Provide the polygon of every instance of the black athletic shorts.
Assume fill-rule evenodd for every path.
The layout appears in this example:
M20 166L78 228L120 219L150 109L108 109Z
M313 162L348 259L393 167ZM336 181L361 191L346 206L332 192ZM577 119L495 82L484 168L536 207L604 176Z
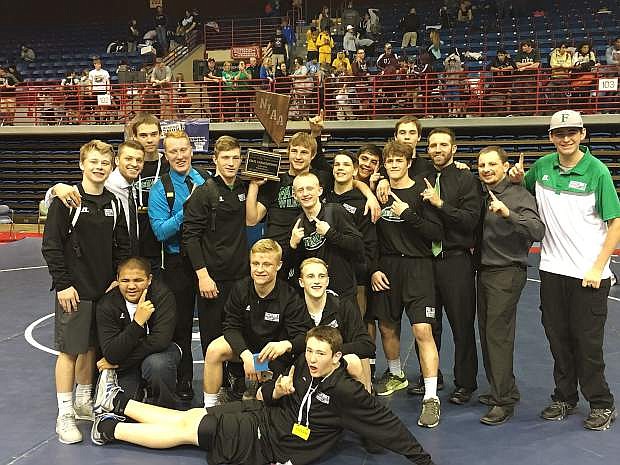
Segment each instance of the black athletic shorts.
M95 302L83 300L79 302L77 311L69 312L65 312L60 305L56 294L55 299L55 330L54 334L55 342L55 348L63 353L74 355L86 353L89 349L97 346L95 310Z
M379 263L379 270L385 274L390 284L390 289L386 291L372 292L371 297L372 315L376 320L399 324L401 320L404 309L411 324L426 323L431 324L435 323L436 301L432 258L415 258L396 256L381 256Z
M272 461L269 452L270 448L261 437L260 430L260 419L264 414L264 404L259 401L239 401L208 408L207 413L200 422L198 429L198 443L200 448L208 452L208 463L249 463L268 463Z

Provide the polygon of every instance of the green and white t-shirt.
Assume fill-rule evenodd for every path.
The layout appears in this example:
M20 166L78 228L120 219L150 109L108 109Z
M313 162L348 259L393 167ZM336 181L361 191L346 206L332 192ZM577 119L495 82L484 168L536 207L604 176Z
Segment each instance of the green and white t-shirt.
M542 243L540 270L581 279L593 265L602 248L607 232L606 221L620 216L620 202L608 168L599 160L592 155L587 147L580 146L584 156L574 168L566 170L560 167L558 153L554 152L537 160L525 176L525 187L536 196L539 213L547 228ZM602 275L603 279L611 277L611 272L607 262Z

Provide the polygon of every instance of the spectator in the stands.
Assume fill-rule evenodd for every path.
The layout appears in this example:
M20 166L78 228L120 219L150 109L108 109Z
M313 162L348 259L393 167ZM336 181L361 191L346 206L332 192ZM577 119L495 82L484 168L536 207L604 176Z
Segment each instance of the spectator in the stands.
M381 31L380 17L376 14L379 10L375 8L368 8L367 12L364 14L364 18L362 20L360 30L364 32L365 36L376 41Z
M357 26L360 22L361 18L359 13L353 6L353 2L349 0L346 5L342 12L341 16L343 25L347 25Z
M66 75L61 81L64 97L64 106L65 114L69 124L74 124L78 121L79 111L78 91L79 89L80 80L75 71L67 71Z
M415 8L411 8L408 14L403 17L399 24L400 31L403 33L401 46L404 50L407 47L417 47L417 42L418 32L420 25L420 21Z
M349 60L353 60L356 52L358 48L357 39L354 26L349 23L346 27L346 31L343 40L343 47L347 54Z
M110 76L107 70L103 69L101 61L99 58L94 58L93 63L94 69L90 70L88 74L88 77L92 87L92 93L94 97L93 103L96 104L96 117L100 122L106 115L106 105L100 105L97 96L105 95L110 93Z
M153 88L159 95L161 110L161 114L164 119L172 116L171 86L172 76L172 72L170 66L166 65L161 57L158 57L151 73L150 82Z
M13 76L19 84L20 83L24 81L24 79L20 72L18 71L17 66L16 64L8 64L6 69L7 73L13 75Z
M35 60L36 59L36 55L33 49L27 46L22 44L20 47L20 56L23 61L27 62L31 62Z
M206 98L203 98L203 108L214 122L217 118L219 111L217 107L219 88L222 78L221 71L217 68L215 59L211 56L207 61L207 68L204 73L203 79L205 82Z
M317 18L317 23L321 32L325 30L330 31L331 29L331 19L329 15L329 7L326 5L324 5L321 10Z
M137 20L134 18L130 20L128 25L127 46L127 53L135 53L137 49L137 45L140 37L140 32L137 26Z
M570 83L569 79L570 73L573 67L573 61L571 53L568 50L568 43L563 42L551 52L549 61L551 69L551 75L547 87L547 94L548 102L552 108L558 107L557 109L563 108L567 106L567 96L570 89L569 85Z
M272 64L271 58L268 57L264 59L260 68L259 78L269 80L267 81L272 82L275 76L274 73L274 68ZM286 65L285 61L280 63Z
M379 70L381 74L394 74L399 67L398 62L398 56L392 52L392 46L389 42L384 45L384 52L378 57L376 65Z
M186 38L188 34L196 28L196 25L194 17L192 11L186 8L184 17L181 21L181 26L183 27L183 31Z
M319 64L324 63L331 64L332 60L332 50L334 46L334 42L332 38L328 29L324 30L322 29L317 38L316 42L319 54L319 58L318 60Z
M355 82L355 88L361 114L365 114L370 106L369 103L372 90L370 79L370 73L368 69L368 63L365 56L365 52L363 48L359 48L356 53L355 58L351 66L352 70L352 75L356 77Z
M460 102L463 89L464 77L463 73L464 69L458 49L454 49L444 60L445 77L445 97L448 107L448 117L458 117L463 109Z
M506 110L506 114L510 114L510 110L513 72L518 68L510 56L504 49L500 49L488 68L492 73L492 82L488 91L493 95L489 98L493 108L490 110L495 113Z
M581 42L578 46L573 55L573 66L574 70L580 73L583 72L590 72L594 67L599 66L597 59L596 54L591 48L590 44L586 42Z
M275 68L275 78L284 78L288 76L289 75L286 63L281 63L276 67Z
M272 62L277 65L281 62L286 62L286 53L285 40L282 29L279 26L276 30L275 35L271 42L272 48Z
M352 75L352 67L349 59L346 55L345 50L337 51L337 56L332 63L332 67L337 70L342 66L346 75Z
M284 38L285 51L287 59L287 63L291 63L293 48L296 43L296 37L294 29L290 24L289 18L285 16L282 18L281 23L282 34Z
M470 24L473 19L473 13L471 1L467 0L461 0L459 6L457 14L457 22L462 23Z
M7 73L5 68L0 67L0 125L12 126L14 125L14 121L16 109L16 85L18 84L16 78L11 74Z
M541 61L540 54L538 50L534 48L531 41L527 40L520 43L520 51L516 54L515 61L517 68L515 75L517 78L514 83L515 94L523 97L513 101L513 110L523 114L533 111L535 107L534 102L536 98L538 81L537 76Z
M431 29L429 33L430 44L428 45L427 50L432 60L431 63L431 68L433 72L441 72L444 70L443 61L443 53L440 47L444 44L440 37L440 32L436 29Z
M306 52L307 50L306 59L308 62L314 59L318 60L318 50L316 42L318 37L318 31L315 26L311 26L306 33Z
M606 61L606 65L613 65L620 66L620 37L617 37L612 44L606 50L606 55L605 53Z
M183 73L176 73L173 82L172 80L173 103L176 110L176 118L181 119L185 117L191 108L192 102L188 92L188 88Z
M235 118L241 120L247 120L250 116L254 105L252 99L253 92L251 92L251 88L248 82L251 78L251 74L246 69L245 62L241 59L238 64L238 68L233 78L235 86L235 105L236 111Z
M587 105L589 96L592 89L592 85L596 77L592 70L599 66L595 52L591 50L590 44L586 42L582 42L578 47L573 56L573 68L571 84L571 101L579 105Z
M246 68L247 72L251 75L251 79L254 80L256 79L260 79L260 74L261 66L258 64L257 59L255 56L253 56L249 58L249 64Z
M163 12L163 6L158 6L156 10L156 14L154 20L155 27L158 45L158 54L162 55L166 55L168 51L168 46L167 27L168 21L167 17Z

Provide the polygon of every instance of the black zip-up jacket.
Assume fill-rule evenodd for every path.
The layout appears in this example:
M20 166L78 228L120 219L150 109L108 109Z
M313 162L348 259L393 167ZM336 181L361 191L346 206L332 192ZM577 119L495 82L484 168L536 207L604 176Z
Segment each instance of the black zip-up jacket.
M341 438L342 430L350 430L396 453L404 456L412 462L421 465L432 464L430 455L425 452L401 420L386 407L378 402L376 397L369 395L361 384L353 379L347 374L344 361L331 375L321 379L312 379L306 361L302 354L295 363L294 382L295 391L291 394L274 401L272 397L275 380L265 383L261 388L266 407L266 425L261 425L261 433L264 427L273 455L273 461L285 462L289 459L295 465L303 465L313 462L334 449ZM291 434L293 424L297 422L302 400L311 386L318 386L312 395L309 414L309 428L311 432L307 441ZM306 415L304 406L302 424L306 426Z
M357 254L356 262L360 264L365 271L376 254L377 244L377 235L375 226L371 220L370 215L364 215L366 200L364 196L359 190L355 188L342 194L336 194L333 190L327 194L327 201L342 205L347 212L352 215L353 221L356 227L361 234L364 245L364 255Z
M57 291L62 291L72 286L76 289L81 300L97 300L102 296L109 285L114 280L118 263L130 255L130 242L123 208L112 193L105 189L101 195L85 194L80 183L78 189L82 197L81 212L75 227L69 235L74 210L66 207L58 198L54 198L48 212L41 249L53 281L53 288ZM116 202L117 218L115 227L111 202Z
M286 340L291 342L293 356L304 350L306 332L313 326L312 322L305 308L304 302L290 286L284 282L277 280L274 288L265 298L260 298L256 292L253 281L249 276L236 283L224 307L223 335L236 355L240 355L243 351L247 349L254 353L260 352L268 342Z
M231 189L224 182L220 176L216 176L211 180L196 188L184 205L184 215L182 241L184 247L195 271L205 267L214 281L236 280L248 275L248 258L246 228L246 207L247 185L242 181L237 179ZM219 195L216 199L212 198L215 186ZM215 184L209 188L208 183Z
M480 193L480 183L469 170L462 170L455 167L453 163L440 170L440 197L444 202L441 208L431 207L435 209L442 221L444 235L442 241L442 250L469 249L475 246L476 230L480 219L482 204L482 197ZM427 178L431 184L435 185L436 178L431 179Z
M295 250L291 250L291 262L297 270L304 258L317 257L326 262L329 268L330 281L329 288L341 296L355 295L356 289L355 262L360 252L364 250L364 245L361 234L356 228L350 215L340 204L331 204L323 204L317 218L328 223L330 227L325 236L318 234L314 222L310 222L305 213L300 214L293 224L299 219L301 219L300 227L304 229L305 235ZM289 232L289 239L291 234L292 228Z
M139 365L149 355L167 350L172 341L176 323L176 309L174 295L161 281L154 279L147 292L146 299L153 303L155 310L144 327L132 320L127 309L125 300L117 287L108 292L98 301L96 315L98 336L103 356L111 363L119 366L119 370L127 370Z
M338 329L342 336L343 340L343 354L355 354L361 358L371 358L375 353L376 348L374 343L370 337L363 322L359 311L349 299L342 299L330 293L327 293L327 301L321 317L320 325L333 327Z
M423 179L419 177L414 180L414 184L411 188L400 189L390 188L400 200L409 204L409 208L403 211L399 217L392 213L391 208L394 199L390 196L387 204L383 207L380 218L377 222L377 230L379 241L379 251L369 271L372 274L379 269L379 257L392 255L409 257L413 258L432 257L431 247L433 241L441 241L443 234L443 229L441 221L435 209L426 202L422 201L421 194L425 187Z

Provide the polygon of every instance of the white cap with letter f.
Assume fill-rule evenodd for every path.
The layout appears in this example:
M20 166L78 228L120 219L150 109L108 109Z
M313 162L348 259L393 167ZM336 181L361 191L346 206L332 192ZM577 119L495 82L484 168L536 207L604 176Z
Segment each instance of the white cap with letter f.
M583 128L583 121L580 113L576 111L572 110L562 110L557 112L552 115L550 124L549 131L559 128Z

